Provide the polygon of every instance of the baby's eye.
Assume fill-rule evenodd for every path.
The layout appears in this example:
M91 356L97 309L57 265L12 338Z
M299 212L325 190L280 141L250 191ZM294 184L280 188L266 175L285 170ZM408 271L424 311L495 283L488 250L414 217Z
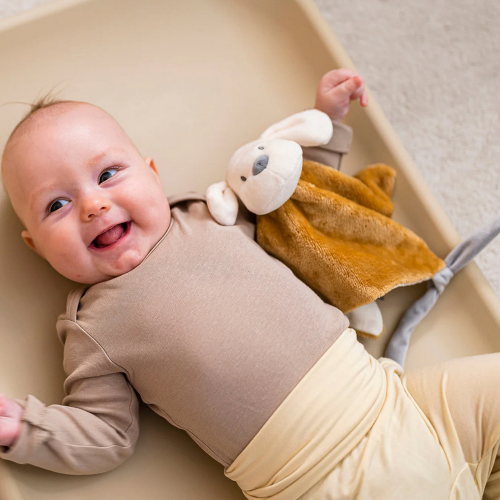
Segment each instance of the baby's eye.
M107 180L113 176L119 170L115 168L110 168L108 169L107 169L100 175L99 180L99 184Z
M49 207L49 213L59 210L61 208L69 202L68 200L60 199L59 200L55 200Z

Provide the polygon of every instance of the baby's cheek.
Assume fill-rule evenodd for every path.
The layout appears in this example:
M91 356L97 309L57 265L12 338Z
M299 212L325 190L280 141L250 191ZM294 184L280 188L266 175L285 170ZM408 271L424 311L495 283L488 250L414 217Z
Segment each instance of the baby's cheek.
M165 194L160 190L156 184L146 182L138 183L134 186L128 186L126 190L122 191L121 196L123 206L127 208L130 214L137 222L146 224L149 222L154 222L160 214L163 216L168 204Z
M82 266L84 258L82 244L68 232L62 231L50 237L44 249L45 256L49 262L57 271L66 276L68 272L81 272L80 269Z

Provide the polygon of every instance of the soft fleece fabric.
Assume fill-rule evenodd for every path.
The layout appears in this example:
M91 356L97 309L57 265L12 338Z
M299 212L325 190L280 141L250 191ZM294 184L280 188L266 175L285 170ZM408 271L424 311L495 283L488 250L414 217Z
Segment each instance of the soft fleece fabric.
M391 219L394 207L390 197L392 193L396 174L392 167L382 164L374 164L363 169L354 176L350 176L319 163L305 160L298 184L290 199L277 209L267 214L257 216L257 240L263 248L289 266L295 274L327 301L345 313L374 301L398 286L414 284L431 278L445 267L445 263L432 252L424 241L410 230Z

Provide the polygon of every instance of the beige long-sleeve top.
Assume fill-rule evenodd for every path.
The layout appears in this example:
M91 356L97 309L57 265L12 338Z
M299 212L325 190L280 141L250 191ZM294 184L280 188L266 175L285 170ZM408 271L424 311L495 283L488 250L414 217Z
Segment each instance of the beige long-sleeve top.
M69 294L66 312L61 314L56 325L57 333L64 347L65 397L61 405L45 405L32 395L16 400L23 408L21 433L11 448L2 447L1 458L66 474L90 474L108 471L118 466L133 453L139 432L139 397L154 411L176 426L182 428L211 456L225 466L229 465L248 444L295 386L348 326L348 320L339 310L325 303L281 262L269 255L256 243L253 217L242 205L235 226L220 226L210 215L203 195L193 192L168 198L171 208L171 223L168 230L139 266L126 274L92 286L83 286ZM312 160L319 155L336 169L350 144L351 132L347 126L335 123L333 141L320 148L307 148L303 156Z

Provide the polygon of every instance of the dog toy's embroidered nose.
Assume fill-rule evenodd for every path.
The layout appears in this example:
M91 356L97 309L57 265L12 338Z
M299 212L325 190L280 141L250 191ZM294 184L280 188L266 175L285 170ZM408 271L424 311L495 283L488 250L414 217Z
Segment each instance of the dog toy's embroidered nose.
M252 173L253 175L257 175L263 171L267 166L268 165L269 157L268 155L260 155L255 161L252 169Z

